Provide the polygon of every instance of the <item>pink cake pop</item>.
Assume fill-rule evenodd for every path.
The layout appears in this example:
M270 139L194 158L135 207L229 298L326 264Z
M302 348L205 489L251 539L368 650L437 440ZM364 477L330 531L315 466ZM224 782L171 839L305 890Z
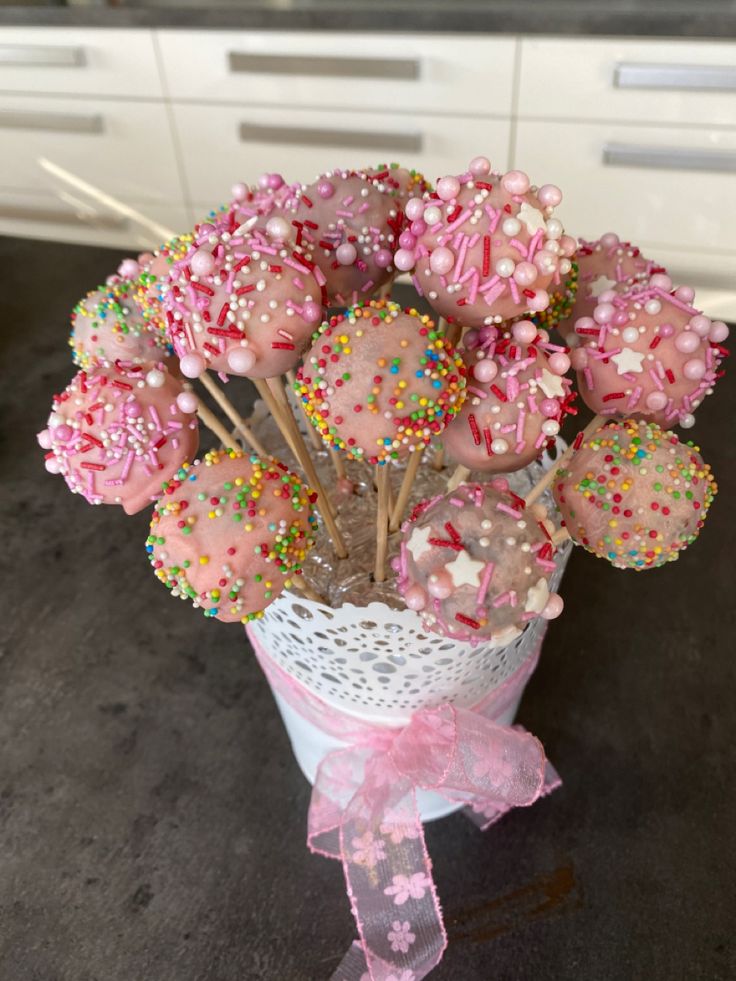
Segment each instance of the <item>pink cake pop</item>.
M450 322L477 327L545 310L550 301L548 289L559 285L571 269L570 256L574 255L575 241L564 234L562 225L553 215L563 196L556 186L533 187L525 173L513 170L503 175L491 172L490 162L481 156L472 161L466 174L440 178L434 193L410 200L406 206L406 214L411 223L408 234L404 236L394 261L399 271L415 269L414 282L419 294L425 296L434 310Z
M206 615L227 622L247 622L261 616L263 609L276 599L299 571L301 564L314 539L315 521L311 508L312 494L298 478L277 461L268 462L230 450L226 452L211 452L191 467L184 467L169 484L155 508L146 547L155 573L172 594L202 609Z
M82 494L90 504L120 504L129 515L142 510L160 494L162 484L196 454L198 444L197 399L170 374L163 362L139 364L117 362L89 372L80 371L61 395L56 396L46 429L38 436L40 445L47 450L46 467L51 473L61 473L72 492Z
M548 580L555 569L554 550L546 525L524 509L524 501L511 492L504 478L497 478L487 484L464 484L447 494L421 503L403 526L400 554L393 564L398 574L397 587L408 608L419 612L426 628L457 640L509 644L530 621L540 616L550 619L561 614L562 598L548 590Z
M295 389L303 402L305 413L328 446L347 450L349 456L373 464L399 458L424 447L441 432L461 406L465 393L465 367L430 318L390 301L373 301L353 307L324 324L296 377Z
M469 369L467 396L459 413L443 433L442 440L449 457L472 471L507 473L523 468L539 456L545 447L556 435L574 397L571 393L571 382L566 375L571 365L564 348L550 343L547 332L537 328L531 321L522 320L505 329L492 326L469 331L464 338L466 363Z
M592 316L577 319L574 329L580 345L571 352L572 365L577 371L581 397L593 411L606 415L647 416L664 427L679 425L689 429L694 423L693 412L710 392L718 376L718 366L726 351L721 345L729 334L725 323L711 320L691 305L695 292L687 286L670 292L671 282L667 276L655 274L644 287L640 285L625 293L603 292Z
M170 274L170 287L163 296L169 332L184 375L191 378L198 377L208 368L230 374L259 378L277 376L294 367L322 316L319 270L311 270L311 263L287 241L289 227L282 217L274 217L268 220L265 233L255 229L248 234L217 233L211 225L199 225L196 240L185 257L174 262Z
M621 241L615 233L606 233L597 241L579 240L575 261L578 267L577 291L574 303L568 314L558 325L558 330L567 343L572 343L574 323L581 317L591 317L602 293L612 290L618 293L629 292L638 284L642 284L653 274L667 272L664 268L643 256L638 248L625 241Z
M294 206L284 211L284 215L297 230L297 245L304 250L324 274L328 302L345 306L369 297L394 277L393 255L398 247L404 220L400 197L394 187L380 175L346 170L333 170L325 173L312 184L301 188Z
M618 568L640 570L655 568L678 558L680 552L695 541L717 489L710 467L704 463L695 445L681 442L674 433L664 431L654 422L628 419L623 421L608 421L589 437L555 475L552 491L566 528L574 541Z
M171 352L165 335L159 330L153 328L144 313L139 289L136 283L119 279L112 285L101 287L91 292L76 305L72 313L72 329L69 340L74 363L85 370L122 360L141 363L162 358Z

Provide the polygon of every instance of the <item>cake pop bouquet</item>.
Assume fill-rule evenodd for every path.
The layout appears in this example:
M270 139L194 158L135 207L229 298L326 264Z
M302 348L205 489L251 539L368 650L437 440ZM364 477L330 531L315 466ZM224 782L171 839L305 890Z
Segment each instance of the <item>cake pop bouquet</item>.
M549 622L564 613L562 574L574 542L622 571L652 571L678 558L701 531L718 487L698 448L672 431L694 426L696 410L722 374L728 328L698 308L692 288L672 282L663 267L612 232L590 241L567 234L557 213L563 192L516 169L500 174L480 155L459 172L428 182L418 171L396 164L330 169L303 183L275 172L233 186L229 202L155 251L124 260L73 312L73 378L53 403L40 437L46 468L91 504L118 504L129 514L151 509L145 548L154 574L172 595L211 619L243 625L276 696L300 765L313 786L309 847L342 862L360 935L333 978L423 979L442 958L445 937L421 823L462 807L480 827L554 789L560 781L535 737L511 724ZM395 905L410 902L412 943L391 942ZM560 431L577 413L576 396L597 415L567 446ZM259 395L249 419L242 415L248 379ZM414 285L411 302L398 303L397 276Z

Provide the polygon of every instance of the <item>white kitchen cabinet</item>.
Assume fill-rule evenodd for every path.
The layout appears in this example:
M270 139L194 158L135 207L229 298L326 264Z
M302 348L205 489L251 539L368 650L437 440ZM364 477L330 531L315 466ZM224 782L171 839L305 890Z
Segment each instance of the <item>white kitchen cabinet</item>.
M510 114L516 42L514 38L498 36L477 37L379 33L358 35L335 32L202 31L164 30L157 32L168 91L173 100L279 107L344 108L391 116L394 112L411 111L434 114L505 117Z
M156 247L173 231L187 229L190 225L190 217L181 202L158 203L144 202L126 202L121 212L99 201L83 200L72 193L61 190L56 194L50 193L9 192L0 190L0 235L116 247L135 253Z
M654 125L678 123L711 126L736 124L736 44L732 42L611 38L602 39L538 37L522 39L518 109L520 119L552 120L557 119L639 121Z
M654 128L607 123L525 122L517 128L516 161L550 182L557 183L566 194L558 212L570 233L594 239L610 229L638 244L647 241L689 252L703 250L736 252L736 243L730 231L736 221L736 196L734 190L736 167L736 129ZM702 170L688 169L697 164Z
M142 201L159 202L181 198L176 157L166 109L161 103L142 103L118 100L113 101L0 94L0 138L4 152L0 156L0 189L23 191L46 191L61 187L77 195L94 198L97 193L112 196L124 201Z
M483 148L501 169L508 166L510 121L457 116L447 117L401 113L380 113L277 109L249 106L213 106L176 103L174 111L190 198L200 205L217 204L228 199L230 186L237 180L254 181L261 172L281 172L288 181L311 182L318 174L335 167L363 167L396 161L419 170L432 180L464 165ZM203 152L203 147L216 148L210 152Z
M160 98L161 87L152 33L146 30L129 30L40 27L1 27L0 32L0 92L8 92L96 97L120 96L153 99Z

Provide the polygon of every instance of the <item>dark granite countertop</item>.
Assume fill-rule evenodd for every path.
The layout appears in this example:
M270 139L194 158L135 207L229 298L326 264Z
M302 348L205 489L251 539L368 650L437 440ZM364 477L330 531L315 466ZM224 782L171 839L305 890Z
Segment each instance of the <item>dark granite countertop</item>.
M149 568L144 548L149 516L89 505L46 474L34 435L72 371L67 339L68 312L82 293L116 267L121 255L110 250L0 238L1 299L0 478L2 605L0 629L0 981L326 981L354 936L340 866L308 852L305 841L309 787L298 769L266 683L238 627L213 622L167 594ZM736 458L730 433L736 409L736 385L731 371L699 411L694 435L715 471L721 490L698 542L680 560L659 571L622 573L576 549L562 585L567 610L550 627L540 664L521 706L520 721L541 738L565 785L532 808L515 811L483 835L458 814L429 826L427 837L450 936L450 948L431 981L725 981L736 977L736 853L732 840L736 809L736 604L732 595L736 528L729 509L736 489ZM244 382L232 395L237 402L248 394Z
M538 35L595 35L723 39L736 37L736 2L732 0L527 0L237 0L209 3L204 0L160 0L156 3L131 1L112 5L65 6L36 4L22 5L0 5L0 24L117 27L141 27L264 30L305 30L491 33Z

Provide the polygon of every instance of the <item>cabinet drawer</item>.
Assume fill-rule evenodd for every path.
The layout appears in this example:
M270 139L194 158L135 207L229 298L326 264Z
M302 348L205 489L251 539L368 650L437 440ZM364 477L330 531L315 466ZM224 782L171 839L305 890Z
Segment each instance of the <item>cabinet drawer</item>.
M104 29L3 27L0 33L0 91L107 96L112 95L151 98L161 98L161 85L151 32L143 30L112 30Z
M173 98L281 106L349 107L361 110L412 110L439 113L447 111L498 116L510 115L515 41L510 38L489 37L477 39L452 36L369 34L359 36L330 32L223 32L159 31L158 35L168 89Z
M104 193L119 196L124 200L151 201L174 200L181 194L170 126L165 107L159 103L145 103L0 95L0 139L3 149L0 159L0 188L26 191L52 189L67 182L57 174L60 169Z
M174 231L180 231L189 227L189 217L181 203L165 203L135 202L127 204L128 212L122 214L99 202L82 202L65 195L19 193L0 191L0 235L88 244L118 246L139 251L156 247Z
M394 113L349 113L308 110L298 111L246 107L173 105L191 200L210 206L227 198L232 184L239 179L253 183L262 172L280 171L288 181L311 182L320 172L337 167L365 167L393 160L422 171L430 180L448 173L455 173L480 152L487 154L499 169L508 164L509 122L477 118L422 116Z
M662 127L624 126L609 124L520 122L517 135L516 164L534 174L543 173L544 180L558 184L565 195L559 214L570 233L592 238L610 230L638 244L652 242L690 252L700 249L736 253L736 243L731 231L736 221L736 130L708 130Z
M612 39L599 40L541 39L522 40L519 103L519 115L528 118L550 118L607 119L715 125L733 125L736 120L736 47L735 43Z

